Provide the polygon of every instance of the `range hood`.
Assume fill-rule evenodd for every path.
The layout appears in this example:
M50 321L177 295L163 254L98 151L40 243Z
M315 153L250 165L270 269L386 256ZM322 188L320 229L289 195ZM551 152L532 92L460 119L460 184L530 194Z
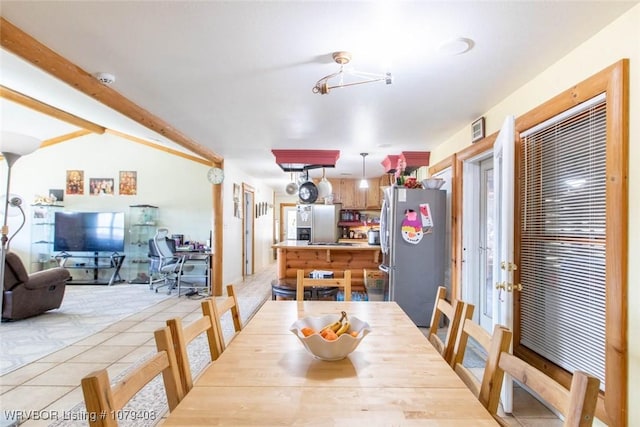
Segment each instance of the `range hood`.
M311 150L289 149L271 149L276 159L276 162L284 172L303 172L310 169L321 168L334 168L340 154L340 150Z

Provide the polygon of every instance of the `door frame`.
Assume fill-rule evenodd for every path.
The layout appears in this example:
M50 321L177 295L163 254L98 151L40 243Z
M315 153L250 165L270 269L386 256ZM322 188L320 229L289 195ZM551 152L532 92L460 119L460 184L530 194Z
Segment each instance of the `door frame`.
M481 191L483 164L493 158L493 150L489 150L467 160L463 164L463 193L462 226L463 230L462 237L463 253L461 278L462 284L473 284L473 286L461 286L461 299L471 302L476 308L473 315L473 320L491 333L493 326L485 323L482 318L481 311L482 288L483 282L479 280L482 270L481 266L482 256L479 244L481 236L481 214L478 208L481 203Z
M288 209L296 207L296 203L281 203L280 205L279 222L280 220L279 238L279 242L283 242L283 241L287 240L286 231L285 231L287 227L285 226L287 218L285 214Z
M242 243L242 262L241 266L243 278L248 275L254 274L255 270L255 211L255 189L250 185L242 182L242 204L243 214Z

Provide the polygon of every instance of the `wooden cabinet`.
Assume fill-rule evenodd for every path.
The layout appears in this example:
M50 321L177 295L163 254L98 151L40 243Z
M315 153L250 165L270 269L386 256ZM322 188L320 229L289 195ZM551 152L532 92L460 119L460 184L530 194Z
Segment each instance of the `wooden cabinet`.
M352 179L340 179L340 190L342 206L344 208L357 208L356 193Z
M376 209L381 207L381 198L380 179L378 178L368 179L369 187L366 192L366 202L365 207L368 209Z
M333 191L333 202L336 203L342 203L340 188L340 179L332 178L328 178L328 181L331 183Z
M343 209L379 209L381 206L382 194L380 189L382 183L386 183L387 180L385 176L378 178L372 178L368 180L369 184L369 189L359 189L360 179L343 179L329 178L333 188L334 203L341 203Z
M363 208L366 204L366 191L358 188L359 180L349 179L343 178L345 179L329 179L333 187L334 199L334 203L341 203L344 209Z

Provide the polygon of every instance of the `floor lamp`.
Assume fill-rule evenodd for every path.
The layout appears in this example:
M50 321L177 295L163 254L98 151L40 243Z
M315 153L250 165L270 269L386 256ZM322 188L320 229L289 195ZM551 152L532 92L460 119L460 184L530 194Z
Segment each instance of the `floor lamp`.
M9 208L16 203L22 203L10 199L10 194L11 172L12 167L19 158L32 152L39 148L41 141L33 137L16 133L3 131L0 137L0 151L7 163L7 169L6 190L3 202L3 219L1 231L0 270L0 310L2 310L3 304L4 287L5 265L6 252L8 247L9 235L7 223Z

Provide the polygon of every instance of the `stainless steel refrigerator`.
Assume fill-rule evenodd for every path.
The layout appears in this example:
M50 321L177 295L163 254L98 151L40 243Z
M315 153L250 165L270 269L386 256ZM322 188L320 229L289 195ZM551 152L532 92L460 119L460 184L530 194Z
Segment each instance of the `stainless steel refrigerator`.
M339 236L338 222L341 206L341 204L333 204L329 205L319 204L309 204L305 205L297 205L297 230L298 240L308 240L314 243L336 243Z
M385 188L382 206L380 228L380 242L383 255L380 270L386 272L388 276L385 299L397 302L417 326L429 326L434 305L437 287L444 284L446 260L451 257L445 252L446 220L446 194L445 190L410 189L399 187Z

